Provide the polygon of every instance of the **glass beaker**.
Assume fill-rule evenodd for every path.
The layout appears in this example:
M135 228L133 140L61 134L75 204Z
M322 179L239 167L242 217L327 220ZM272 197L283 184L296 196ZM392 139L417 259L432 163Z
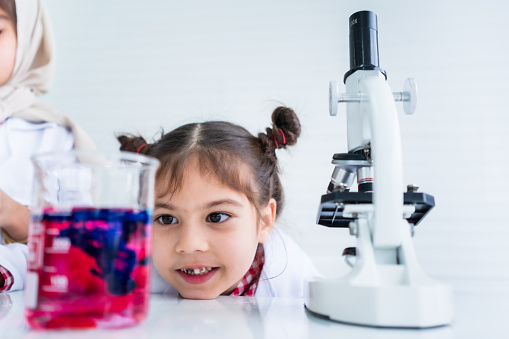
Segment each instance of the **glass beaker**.
M28 245L29 250L27 280L25 290L25 314L27 322L34 328L115 328L135 325L147 317L150 289L150 262L155 173L160 162L156 159L128 152L105 153L76 151L53 153L38 155L33 158L35 169L34 191Z

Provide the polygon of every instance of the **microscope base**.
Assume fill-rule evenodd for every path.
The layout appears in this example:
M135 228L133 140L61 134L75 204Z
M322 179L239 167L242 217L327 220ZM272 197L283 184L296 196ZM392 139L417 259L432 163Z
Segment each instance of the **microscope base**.
M358 219L354 221L358 230L357 237L356 264L348 275L340 279L318 279L309 283L309 297L305 306L312 312L329 318L336 321L359 325L377 327L408 328L427 328L448 325L452 319L452 291L448 286L437 283L423 273L417 262L407 222L402 220L400 224L402 244L397 248L386 250L374 249L368 219ZM398 260L390 260L391 256L387 257L387 253L395 255ZM358 213L362 213L359 205Z
M437 327L450 324L452 315L451 304L451 294L448 288L439 284L418 287L410 286L354 286L347 281L335 280L322 280L310 282L310 297L306 303L306 308L313 313L340 322L356 325L375 327L404 328L411 328L415 329Z

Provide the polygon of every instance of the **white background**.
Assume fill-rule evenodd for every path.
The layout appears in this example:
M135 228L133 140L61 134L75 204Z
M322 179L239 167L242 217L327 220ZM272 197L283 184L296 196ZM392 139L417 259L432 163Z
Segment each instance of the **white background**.
M399 105L403 150L405 183L416 185L436 198L436 207L416 229L415 246L418 258L424 270L435 279L453 284L457 290L472 290L478 286L505 294L509 283L509 229L507 219L509 204L509 108L507 91L509 78L509 43L507 18L509 3L505 1L431 1L263 0L252 1L86 0L46 0L56 37L57 67L52 91L42 99L76 120L103 150L115 150L118 146L113 134L121 132L140 133L147 138L157 137L161 127L168 131L184 123L214 119L234 121L257 133L270 126L270 113L280 103L294 108L300 117L304 132L297 145L288 151L278 151L286 194L286 207L279 221L311 256L323 274L333 276L344 274L347 269L340 255L344 246L356 244L346 230L330 229L315 225L318 203L327 186L333 166L329 163L333 154L347 151L344 105L337 117L330 117L328 111L328 85L330 80L341 82L348 67L348 17L358 10L372 10L378 15L380 63L387 73L392 91L401 91L406 77L414 77L420 90L416 115L404 115Z

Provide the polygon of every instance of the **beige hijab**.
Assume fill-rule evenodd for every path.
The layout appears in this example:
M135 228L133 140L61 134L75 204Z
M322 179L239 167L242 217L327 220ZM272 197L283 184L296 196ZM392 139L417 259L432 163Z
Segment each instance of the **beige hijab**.
M48 16L41 0L16 0L17 26L17 47L15 64L13 72L7 82L0 89L0 122L10 117L15 117L38 123L47 122L54 122L67 128L73 133L75 141L74 148L79 149L95 149L94 144L85 132L69 118L52 108L36 100L36 95L46 93L49 88L52 79L54 64L54 47L52 33Z

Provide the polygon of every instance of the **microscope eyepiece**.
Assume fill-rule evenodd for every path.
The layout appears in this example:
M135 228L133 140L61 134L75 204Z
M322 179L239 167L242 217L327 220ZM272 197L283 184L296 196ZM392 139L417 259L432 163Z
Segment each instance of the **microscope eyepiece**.
M349 40L350 62L350 70L344 75L344 81L357 70L379 70L386 78L386 72L379 67L378 38L378 33L377 18L376 14L370 11L360 11L351 15L349 19Z

